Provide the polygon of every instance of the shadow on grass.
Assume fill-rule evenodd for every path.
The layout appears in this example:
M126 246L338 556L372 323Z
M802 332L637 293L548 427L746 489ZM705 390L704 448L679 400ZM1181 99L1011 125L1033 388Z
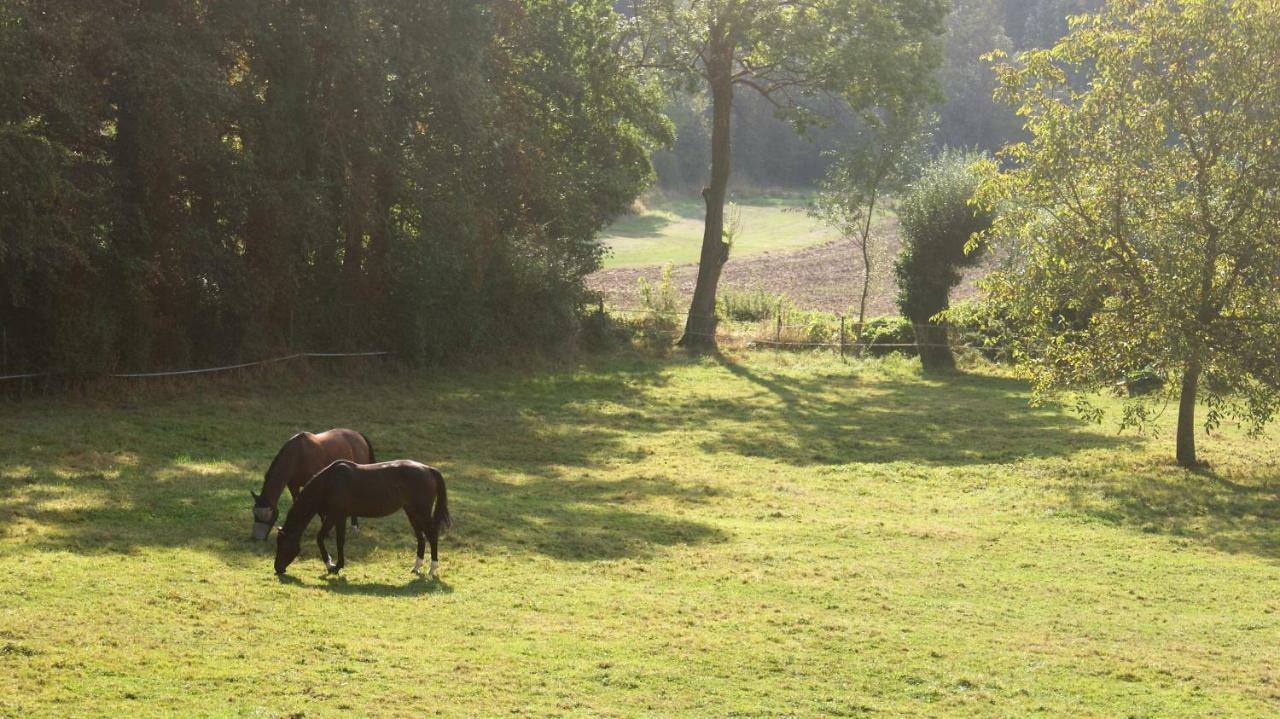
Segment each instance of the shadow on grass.
M346 595L383 596L396 596L401 597L440 594L450 594L454 591L451 585L438 578L412 577L401 584L394 584L382 582L364 582L357 580L350 580L345 576L330 577L326 576L319 588L323 591Z
M591 409L598 402L641 403L645 393L667 382L661 364L637 362L619 365L606 377L547 374L470 380L417 393L395 386L374 400L356 393L323 393L267 403L266 416L247 422L238 407L214 413L220 401L177 404L154 412L73 407L0 443L0 503L0 536L19 546L86 553L129 553L145 547L185 547L211 552L234 562L269 565L275 542L250 542L250 489L256 489L278 445L296 429L341 426L360 427L372 436L380 458L412 457L443 466L458 526L441 540L442 556L460 546L581 561L651 556L665 546L725 540L725 534L709 525L628 504L649 497L674 497L696 502L708 496L703 488L643 476L604 481L590 475L605 464L632 461L641 456L622 447L623 433L609 427ZM392 517L365 521L362 534L348 537L348 556L356 558L375 543L405 546L407 558L414 541L401 512ZM292 427L278 416L311 418ZM314 553L314 542L307 541L301 561ZM319 528L314 519L308 537Z
M855 376L797 378L721 360L725 371L758 387L763 399L774 398L781 404L764 401L749 409L751 424L703 444L705 450L768 458L798 466L830 464L904 462L950 466L1006 462L1023 458L1063 456L1087 449L1115 449L1133 446L1139 440L1100 433L1078 419L1057 409L1029 407L1026 385L1014 379L958 373L903 379L880 379L864 384ZM729 411L721 402L703 402L702 412Z
M68 550L81 553L122 552L157 546L196 548L223 556L228 562L266 563L273 546L250 543L249 489L256 489L276 449L293 431L349 425L370 434L380 458L413 457L443 469L458 526L441 540L442 559L459 550L543 555L568 562L650 557L672 546L725 542L729 537L715 526L663 509L720 501L716 489L683 479L677 469L638 469L652 438L692 457L726 454L761 458L793 466L902 462L946 467L1005 462L1027 457L1066 457L1083 450L1124 450L1139 440L1105 434L1060 411L1027 407L1025 385L1010 379L959 374L921 379L811 373L801 376L726 361L694 367L700 387L681 393L669 385L674 362L609 360L598 370L451 377L448 381L402 378L380 385L318 389L302 394L269 393L260 401L218 398L149 407L147 412L96 407L62 407L41 417L0 416L0 533L11 546ZM1245 524L1276 516L1275 495L1241 492L1200 497L1213 521L1180 530L1227 537ZM408 558L414 541L403 516L365 521L362 534L348 539L348 553L356 562L371 546L403 547ZM1120 502L1111 510L1139 518L1144 505L1156 514L1191 516L1172 489L1151 486L1143 505Z
M1067 487L1068 501L1071 511L1120 527L1185 539L1228 553L1246 553L1275 559L1280 557L1280 472L1269 471L1239 482L1209 470L1187 471L1171 465L1160 467L1157 474L1136 475L1128 473L1102 477Z
M606 234L610 236L629 238L652 238L660 233L674 221L668 217L660 214L649 213L641 215L635 215L622 218L605 230Z

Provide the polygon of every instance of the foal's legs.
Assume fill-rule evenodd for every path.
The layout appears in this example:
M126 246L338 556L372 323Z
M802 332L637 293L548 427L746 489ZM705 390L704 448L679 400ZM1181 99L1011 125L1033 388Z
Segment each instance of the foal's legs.
M426 536L430 545L431 562L429 567L428 576L435 579L439 565L438 558L438 541L439 533L438 528L432 520L428 518L426 524ZM419 549L419 558L423 554Z
M333 523L329 517L322 517L322 522L319 530L317 534L317 541L323 561L330 572L334 571L330 555L325 546L325 540L328 534L333 527Z
M337 516L334 522L336 528L337 546L337 564L330 570L334 573L339 572L345 565L344 549L346 534L346 528L345 517Z
M429 524L429 519L424 521L422 517L413 513L406 512L410 522L414 530L418 545L417 548L416 560L412 570L413 574L420 574L425 550L426 541L426 525Z

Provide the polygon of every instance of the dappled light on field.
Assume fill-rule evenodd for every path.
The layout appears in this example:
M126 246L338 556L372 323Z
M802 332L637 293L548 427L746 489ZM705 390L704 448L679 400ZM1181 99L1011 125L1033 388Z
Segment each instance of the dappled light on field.
M1207 444L1213 470L1187 473L1166 460L1165 440L1089 424L1057 408L1029 408L1025 385L998 372L922 374L909 359L840 362L835 356L757 353L703 360L606 359L564 369L371 377L353 388L313 387L304 392L247 386L214 396L155 398L147 414L56 399L7 406L0 416L0 570L7 573L0 639L14 665L24 714L41 713L76 692L125 711L131 694L175 711L242 702L273 709L340 695L327 688L346 679L351 706L376 706L386 686L421 686L441 662L466 680L433 687L429 695L482 714L509 711L514 690L523 709L600 711L640 696L663 713L715 714L726 705L757 713L851 711L852 704L885 713L939 714L1069 712L1085 703L1123 714L1199 715L1226 707L1247 716L1274 702L1267 682L1238 682L1239 673L1275 678L1280 582L1280 465L1274 438L1251 442L1229 427ZM438 465L446 478L455 527L441 538L439 580L410 575L414 544L403 515L365 520L346 543L350 565L339 578L325 575L310 531L289 577L273 577L273 547L250 540L250 497L280 443L298 429L356 426L369 435L380 459L408 457ZM258 668L279 656L325 651L334 661L300 668L296 681L260 690ZM82 668L66 683L42 681L59 664ZM200 686L198 701L171 687Z

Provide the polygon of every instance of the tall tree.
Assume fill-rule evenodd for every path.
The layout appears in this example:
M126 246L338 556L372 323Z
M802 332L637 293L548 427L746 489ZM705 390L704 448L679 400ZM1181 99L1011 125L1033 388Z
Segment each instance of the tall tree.
M594 234L652 181L648 152L671 135L656 86L639 78L618 53L620 20L607 0L481 0L324 0L265 2L258 0L8 0L0 9L0 257L0 359L5 371L51 370L66 374L173 367L260 357L290 347L385 346L412 360L435 360L497 345L531 348L556 344L574 330L585 275L598 265L601 250Z
M637 65L669 71L685 87L705 86L712 101L710 179L703 192L706 210L699 271L681 345L694 352L715 350L715 301L721 270L729 255L724 239L724 207L730 175L731 118L735 90L742 89L758 93L800 128L814 120L811 108L801 101L819 94L837 95L857 111L865 111L907 97L927 94L931 88L931 72L940 58L936 42L948 4L943 0L812 0L633 0L632 10Z
M989 167L981 199L1002 209L994 234L1011 238L1016 264L987 283L990 290L1024 321L1029 334L1022 351L1039 397L1074 389L1094 391L1110 388L1128 373L1145 367L1170 379L1164 399L1178 399L1176 457L1182 466L1196 465L1196 400L1207 402L1206 429L1231 416L1259 429L1280 406L1280 211L1280 73L1280 14L1272 0L1114 0L1098 14L1078 21L1070 34L1050 49L1025 53L998 68L1002 96L1025 117L1032 139L1003 150L1010 169L1002 174ZM1137 399L1126 404L1125 423L1142 423L1151 417L1151 400Z
M874 122L867 122L850 136L838 152L823 181L813 212L853 244L862 272L857 321L854 328L856 344L860 353L866 317L866 307L877 263L887 259L888 249L873 231L873 223L887 196L904 188L922 164L924 146L928 138L927 126L920 108L912 104L887 111Z
M984 155L972 152L944 150L925 169L904 195L897 206L904 246L895 263L894 273L898 281L898 304L901 311L912 323L920 358L925 369L953 369L956 363L948 343L947 320L938 316L948 310L950 291L960 282L962 268L975 265L981 256L970 243L975 235L989 229L993 218L989 211L973 206L973 199L980 180L974 168Z

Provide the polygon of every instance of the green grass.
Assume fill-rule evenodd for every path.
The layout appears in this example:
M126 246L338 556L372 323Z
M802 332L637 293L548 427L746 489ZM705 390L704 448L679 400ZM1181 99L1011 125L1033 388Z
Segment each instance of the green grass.
M604 260L604 268L645 266L667 264L689 264L698 262L703 234L704 204L701 198L655 200L641 213L622 217L604 231L600 239L611 251ZM734 200L740 209L741 229L733 248L733 257L744 257L768 251L789 251L837 239L838 233L807 214L808 197L799 196L775 197L747 196Z
M0 666L2 716L581 716L852 716L1247 717L1280 713L1280 462L1275 433L1251 442L1230 430L1201 441L1214 471L1193 474L1171 466L1171 436L1144 440L1027 404L1022 383L990 374L923 377L906 361L844 365L833 359L760 353L733 362L616 358L560 370L377 376L359 382L317 380L309 386L220 388L134 401L44 399L0 406ZM278 445L294 431L339 425L363 429L383 458L414 457L443 468L457 525L441 542L442 581L411 577L413 542L404 516L369 521L349 543L344 577L327 578L310 542L286 582L272 576L270 548L249 542L249 496Z

